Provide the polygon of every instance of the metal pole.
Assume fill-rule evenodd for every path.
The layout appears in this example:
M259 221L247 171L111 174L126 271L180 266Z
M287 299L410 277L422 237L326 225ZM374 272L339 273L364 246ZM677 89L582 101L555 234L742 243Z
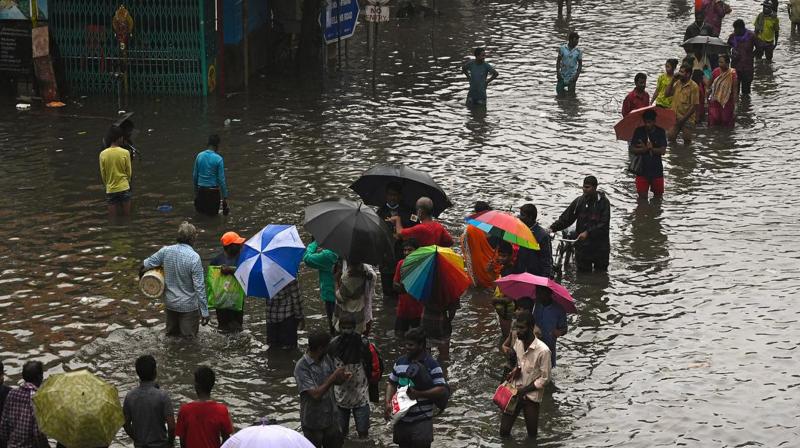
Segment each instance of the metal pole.
M378 46L379 36L378 32L379 28L379 23L375 21L374 26L374 40L372 62L372 86L374 91L376 84L376 80L377 62Z
M244 56L244 85L246 89L249 85L249 49L248 26L248 0L242 0L242 17Z
M337 0L337 70L341 71L341 0Z

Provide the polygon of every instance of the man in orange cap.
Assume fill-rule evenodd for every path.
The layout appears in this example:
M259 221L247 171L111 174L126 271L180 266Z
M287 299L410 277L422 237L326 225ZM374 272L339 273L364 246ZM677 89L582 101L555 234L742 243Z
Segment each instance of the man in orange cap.
M238 265L239 257L245 238L240 237L236 232L228 231L220 238L224 251L210 261L207 277L209 305L215 307L219 330L228 333L242 331L243 319L244 292L238 286L238 281L233 275Z

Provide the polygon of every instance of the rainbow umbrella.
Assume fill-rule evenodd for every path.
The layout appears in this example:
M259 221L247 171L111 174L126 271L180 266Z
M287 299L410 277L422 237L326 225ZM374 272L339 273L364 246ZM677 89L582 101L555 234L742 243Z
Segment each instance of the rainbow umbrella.
M534 250L540 250L539 245L529 227L518 218L512 214L495 210L491 210L476 217L469 217L465 219L466 223L475 226L489 235L499 237L506 241L519 246Z
M463 258L451 249L432 245L419 248L406 257L401 268L401 281L408 294L420 301L427 301L434 295L434 291L449 301L457 300L470 285L471 281L465 270Z

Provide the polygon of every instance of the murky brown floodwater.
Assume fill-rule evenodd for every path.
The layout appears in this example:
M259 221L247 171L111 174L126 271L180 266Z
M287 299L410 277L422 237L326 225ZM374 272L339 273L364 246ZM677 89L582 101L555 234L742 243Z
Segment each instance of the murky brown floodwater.
M626 446L794 446L800 431L799 319L800 252L800 181L796 175L800 81L800 40L784 31L772 66L757 66L752 101L743 104L734 132L701 129L693 146L671 146L665 159L668 192L662 205L637 205L632 179L625 173L626 151L610 130L636 70L648 72L650 92L666 58L680 54L676 44L691 19L688 1L590 2L575 5L570 23L557 20L554 2L438 1L442 17L394 22L383 28L377 85L371 89L364 28L351 43L351 60L342 75L329 79L324 94L276 80L262 80L247 94L205 103L194 99L138 100L128 106L143 132L137 141L144 155L134 166L135 215L130 224L113 225L106 219L97 167L98 140L109 121L90 117L115 115L115 101L91 97L60 111L15 112L12 101L3 102L0 120L0 334L0 355L14 381L24 359L43 359L51 372L88 366L115 383L123 394L136 383L132 362L141 352L153 352L160 361L160 382L181 403L192 397L191 372L198 363L209 363L220 372L216 395L228 404L239 428L265 414L298 428L298 399L290 372L299 353L266 353L262 303L249 301L245 333L231 340L206 328L194 344L165 340L158 308L136 291L136 270L141 260L161 245L172 242L175 226L188 216L204 230L197 248L206 261L216 252L218 235L231 228L249 236L267 223L301 223L303 206L322 197L343 193L360 172L377 163L398 162L431 170L457 205L442 217L454 233L461 233L462 217L476 199L488 199L502 209L533 200L548 225L577 194L583 175L595 173L612 200L612 264L608 277L567 275L566 283L580 303L580 314L571 318L571 332L560 340L557 391L544 403L539 445L551 447ZM436 421L438 447L526 447L520 422L513 442L499 441L491 395L498 381L500 357L494 349L498 332L487 295L470 291L457 318L449 379L455 390L451 408ZM191 162L210 132L221 132L230 182L232 215L211 221L195 218L191 202ZM486 45L501 76L490 91L488 113L473 113L462 107L467 87L458 66L477 44ZM571 26L581 31L586 64L576 100L554 98L554 51ZM389 359L394 357L391 309L378 303L376 338ZM323 328L314 272L303 271L301 280L310 310L310 328ZM733 1L734 15L723 24L727 34L735 17L753 21L759 3ZM384 447L391 438L374 410L372 436ZM164 201L175 206L170 214L156 211ZM224 118L241 119L223 129ZM119 444L131 445L120 432Z

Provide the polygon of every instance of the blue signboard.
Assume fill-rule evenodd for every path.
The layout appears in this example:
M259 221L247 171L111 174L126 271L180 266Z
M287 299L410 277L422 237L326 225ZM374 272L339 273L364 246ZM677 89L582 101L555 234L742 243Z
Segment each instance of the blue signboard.
M335 42L339 39L345 39L351 37L354 33L358 17L360 10L358 0L328 0L327 4L320 17L320 23L326 43L330 44Z

